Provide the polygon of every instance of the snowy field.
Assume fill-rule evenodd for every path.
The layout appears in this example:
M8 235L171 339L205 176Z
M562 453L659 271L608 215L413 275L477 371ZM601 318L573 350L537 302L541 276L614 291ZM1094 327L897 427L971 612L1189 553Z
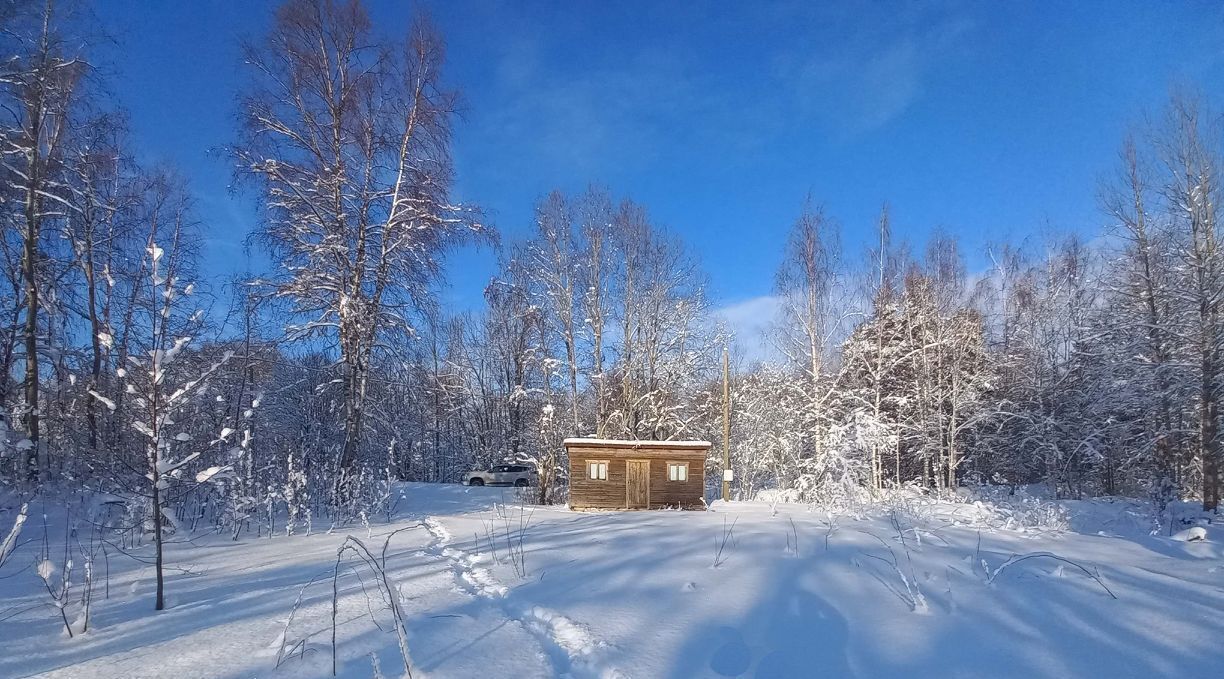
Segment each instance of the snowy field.
M42 539L41 507L34 506L21 549L0 573L0 677L323 677L332 674L332 576L338 547L349 533L363 540L379 560L384 538L394 530L385 558L386 572L399 593L414 676L445 677L1156 677L1224 677L1224 530L1209 526L1206 541L1153 536L1138 503L1098 501L1066 504L1068 531L1027 528L1022 517L979 504L937 503L913 498L859 517L820 515L798 505L717 502L709 512L571 512L557 508L518 508L510 490L405 484L395 521L328 534L238 540L211 535L171 546L167 611L152 612L152 569L123 556L110 557L109 597L104 599L99 575L90 631L70 639L31 563ZM346 558L337 582L336 641L339 676L354 677L397 676L404 671L393 618L370 568L355 558ZM13 515L0 516L6 530Z

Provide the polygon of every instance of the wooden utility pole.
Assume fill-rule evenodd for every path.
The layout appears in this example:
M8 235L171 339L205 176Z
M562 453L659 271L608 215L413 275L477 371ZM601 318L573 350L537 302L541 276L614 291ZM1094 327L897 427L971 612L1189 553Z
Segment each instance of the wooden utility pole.
M730 397L729 374L729 351L724 345L723 360L723 470L723 477L721 489L721 495L724 502L729 501L731 477L730 452Z

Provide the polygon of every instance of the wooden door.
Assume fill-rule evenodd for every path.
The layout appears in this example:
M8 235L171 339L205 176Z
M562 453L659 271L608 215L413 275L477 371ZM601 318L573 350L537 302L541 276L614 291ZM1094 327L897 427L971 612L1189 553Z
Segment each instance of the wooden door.
M627 460L626 488L626 508L649 508L650 490L650 460Z

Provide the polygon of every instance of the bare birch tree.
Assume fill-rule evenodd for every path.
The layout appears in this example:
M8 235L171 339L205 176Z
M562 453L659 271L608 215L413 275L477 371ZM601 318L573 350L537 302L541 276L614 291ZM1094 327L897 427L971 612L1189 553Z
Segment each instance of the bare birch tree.
M371 363L392 335L411 336L413 311L429 305L431 284L440 272L442 254L463 233L479 230L470 213L451 203L450 125L457 106L456 94L441 80L444 51L440 37L426 21L417 20L403 41L383 41L375 34L365 7L358 1L290 0L278 9L272 30L263 42L244 47L252 81L242 98L243 137L235 152L239 172L255 178L265 193L266 216L261 236L279 266L270 288L275 296L289 301L295 319L287 329L291 340L336 342L344 391L344 440L336 464L341 477L352 473L361 450Z
M70 117L77 102L80 85L88 67L81 53L81 42L65 34L62 14L51 0L45 0L36 12L21 12L9 18L4 35L14 56L0 70L0 85L3 89L5 119L0 134L0 157L22 204L20 234L24 328L23 332L24 396L21 412L30 446L26 453L26 475L31 478L39 472L40 434L40 350L40 320L46 277L43 270L45 224L62 218L71 204L64 186L64 162L70 127ZM44 479L48 471L45 466L41 469Z

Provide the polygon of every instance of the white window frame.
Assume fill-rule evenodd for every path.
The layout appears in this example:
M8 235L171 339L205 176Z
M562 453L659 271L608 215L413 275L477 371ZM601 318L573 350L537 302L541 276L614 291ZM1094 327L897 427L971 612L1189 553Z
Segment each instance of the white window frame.
M607 481L608 477L608 470L609 460L594 460L586 459L587 476L588 480L599 481Z
M689 462L678 462L668 461L667 466L668 482L687 482L689 478Z

